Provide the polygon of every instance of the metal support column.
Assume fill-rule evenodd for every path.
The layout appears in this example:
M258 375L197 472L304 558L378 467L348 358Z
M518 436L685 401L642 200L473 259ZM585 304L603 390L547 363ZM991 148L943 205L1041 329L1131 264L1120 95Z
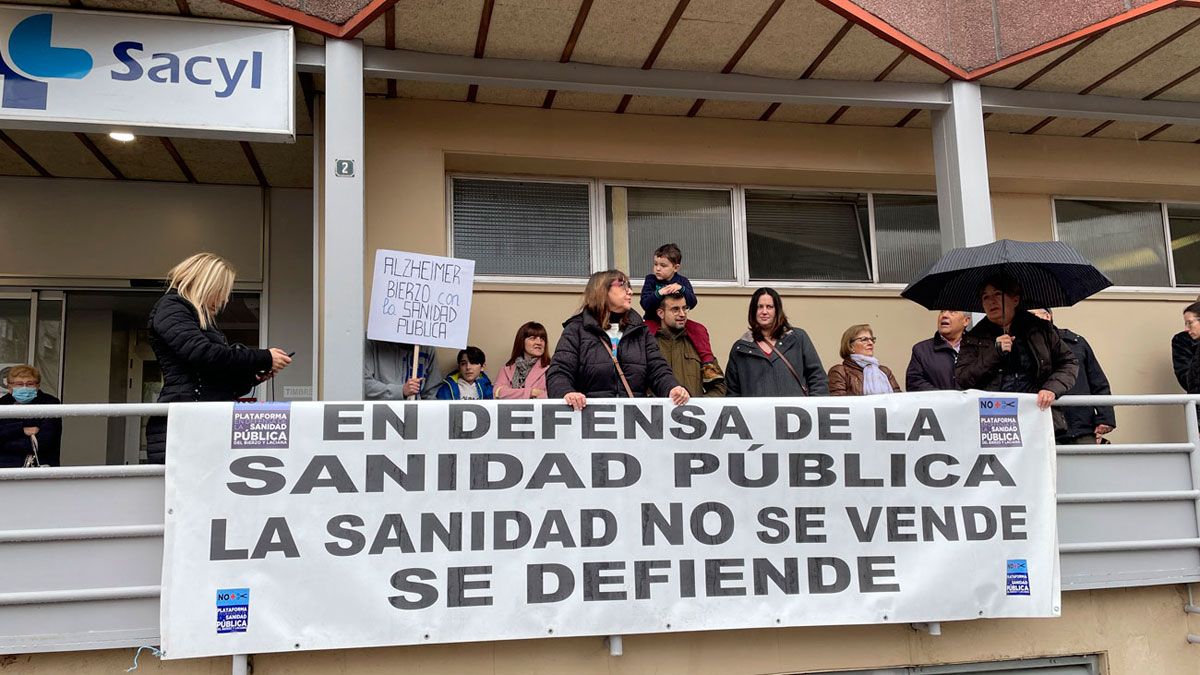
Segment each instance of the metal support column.
M363 46L360 40L326 39L326 87L323 126L325 144L322 188L324 193L323 217L324 245L322 286L324 294L322 309L323 327L321 379L324 400L361 400L363 396L362 377L364 348L364 189Z
M943 251L956 247L980 245L996 240L991 209L980 88L976 83L952 80L945 85L951 102L948 109L931 111L939 218Z

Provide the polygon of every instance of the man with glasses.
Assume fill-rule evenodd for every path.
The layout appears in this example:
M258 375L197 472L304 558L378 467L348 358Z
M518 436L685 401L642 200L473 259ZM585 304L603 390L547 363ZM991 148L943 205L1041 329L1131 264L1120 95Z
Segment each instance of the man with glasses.
M1185 330L1173 336L1171 343L1173 368L1177 380L1181 387L1189 394L1200 393L1200 362L1195 358L1197 353L1197 346L1200 341L1200 302L1194 302L1184 309L1183 313L1184 325Z
M699 352L687 331L688 317L687 300L681 292L664 296L656 310L657 328L650 331L655 334L660 350L680 385L687 389L692 396L715 397L726 396L726 387L723 375L716 361L711 361L710 372L716 375L706 380Z

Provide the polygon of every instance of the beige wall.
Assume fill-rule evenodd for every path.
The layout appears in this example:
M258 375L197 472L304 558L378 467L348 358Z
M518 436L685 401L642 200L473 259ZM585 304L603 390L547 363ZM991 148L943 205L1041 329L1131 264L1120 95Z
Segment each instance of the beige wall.
M1180 585L1133 589L1085 591L1064 594L1062 618L1029 620L1011 619L944 623L942 636L934 637L905 625L798 628L625 636L623 657L610 657L600 638L571 638L257 655L253 657L255 675L342 673L364 675L402 672L429 675L457 675L462 673L611 675L624 673L703 674L799 673L837 669L890 667L1087 654L1102 654L1102 672L1112 675L1196 675L1200 670L1197 646L1186 643L1187 633L1200 633L1200 620L1183 613L1187 593ZM46 675L68 672L120 672L130 665L133 649L93 652L0 656L0 672ZM228 658L157 662L148 654L143 654L138 672L207 675L230 672Z
M161 279L174 264L199 250L210 250L228 258L239 271L239 281L262 281L262 191L256 187L178 184L143 181L86 180L0 177L0 198L6 207L0 221L0 240L7 249L28 252L5 262L0 277L34 277L132 279Z
M365 287L368 291L374 250L381 247L440 254L447 253L446 172L456 171L810 187L933 190L931 132L920 130L657 117L401 100L372 100L367 103ZM1200 201L1200 145L989 134L988 148L997 236L1041 241L1052 237L1052 195L1117 197ZM1169 338L1179 329L1181 307L1195 296L1187 290L1139 294L1106 293L1058 313L1059 322L1090 338L1118 393L1178 393L1169 362ZM899 372L906 368L911 344L932 334L933 316L891 290L867 288L853 291L783 290L788 317L811 334L827 367L837 360L837 341L846 325L871 322L881 339L877 350L883 362ZM510 351L514 329L529 318L546 323L554 342L561 322L577 307L579 287L478 284L473 303L471 341L489 354L489 372L496 373ZM723 361L731 343L744 329L749 289L703 289L695 317L709 327L718 356ZM1162 440L1182 434L1182 415L1168 410L1122 409L1114 440ZM443 364L453 360L453 353L442 353Z

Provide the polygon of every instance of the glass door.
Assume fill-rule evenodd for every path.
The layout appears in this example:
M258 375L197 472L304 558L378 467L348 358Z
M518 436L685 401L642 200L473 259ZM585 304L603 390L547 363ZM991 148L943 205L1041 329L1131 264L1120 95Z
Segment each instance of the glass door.
M61 385L63 323L64 302L60 291L30 291L0 292L0 396L8 393L7 370L14 365L30 364L36 367L41 373L41 390L60 397Z

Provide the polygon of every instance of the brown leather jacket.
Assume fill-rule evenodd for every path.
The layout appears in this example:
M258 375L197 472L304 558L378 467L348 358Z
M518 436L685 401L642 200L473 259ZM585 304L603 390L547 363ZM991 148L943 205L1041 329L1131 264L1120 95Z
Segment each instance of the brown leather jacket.
M829 392L831 396L844 396L849 395L854 396L863 395L864 383L864 369L851 359L847 358L841 363L831 367L828 374ZM880 365L881 370L887 378L894 392L900 392L901 389L893 375L892 371L886 366Z

